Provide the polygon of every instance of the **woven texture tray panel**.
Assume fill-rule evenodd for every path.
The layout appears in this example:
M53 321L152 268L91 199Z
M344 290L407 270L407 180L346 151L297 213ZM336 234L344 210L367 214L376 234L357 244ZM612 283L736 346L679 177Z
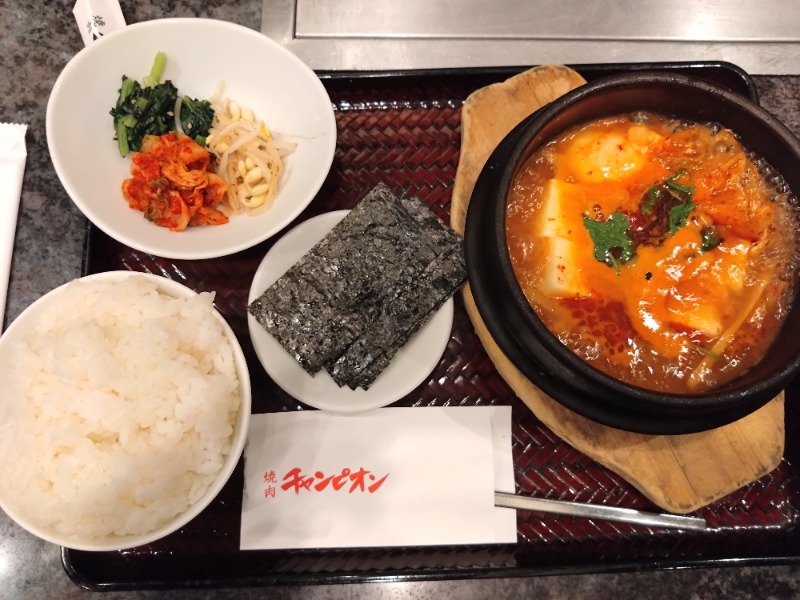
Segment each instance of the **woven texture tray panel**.
M519 512L517 545L298 551L238 551L243 478L241 465L214 503L191 523L174 534L151 545L123 552L97 553L63 550L64 568L78 584L94 589L172 588L190 586L268 585L278 583L324 583L377 580L389 577L411 579L598 571L629 568L664 568L686 564L711 564L729 559L764 560L793 560L799 549L794 530L798 519L798 417L795 400L799 390L787 390L787 451L781 466L775 472L696 513L709 521L709 530L693 533ZM449 199L459 157L461 104L471 91L515 73L514 69L323 78L336 110L338 142L333 168L320 193L299 220L324 212L351 207L379 182L422 199L447 223ZM395 405L401 406L510 404L513 408L513 454L517 487L525 493L548 498L589 502L647 510L658 509L621 478L564 443L538 421L498 375L479 342L457 294L453 332L442 359L427 381ZM251 278L274 239L234 256L206 261L172 261L132 251L90 226L87 235L85 273L123 269L161 274L199 290L216 290L216 305L241 341L251 370L254 413L309 409L274 385L261 366L249 340L245 309ZM679 66L753 96L748 77L725 65ZM577 68L587 79L626 69L619 66Z

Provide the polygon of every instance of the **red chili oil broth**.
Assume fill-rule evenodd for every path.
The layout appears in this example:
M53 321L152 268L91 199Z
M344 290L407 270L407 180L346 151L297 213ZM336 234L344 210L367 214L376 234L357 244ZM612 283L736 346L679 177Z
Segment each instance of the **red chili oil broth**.
M796 275L796 214L789 201L790 192L779 175L743 147L733 132L717 125L686 122L650 113L635 113L602 119L576 127L540 148L518 172L508 198L507 237L512 266L526 296L540 319L569 349L605 373L640 387L671 393L696 393L715 388L745 372L763 357L789 310Z

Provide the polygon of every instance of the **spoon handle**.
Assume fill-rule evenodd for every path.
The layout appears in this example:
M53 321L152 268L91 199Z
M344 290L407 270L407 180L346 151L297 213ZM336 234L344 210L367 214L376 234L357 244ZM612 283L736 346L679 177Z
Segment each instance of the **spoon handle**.
M658 527L677 528L687 530L702 530L706 528L706 523L704 519L670 514L649 513L631 509L602 505L572 502L537 498L500 492L495 492L495 506L546 513L550 513L584 518L623 522Z

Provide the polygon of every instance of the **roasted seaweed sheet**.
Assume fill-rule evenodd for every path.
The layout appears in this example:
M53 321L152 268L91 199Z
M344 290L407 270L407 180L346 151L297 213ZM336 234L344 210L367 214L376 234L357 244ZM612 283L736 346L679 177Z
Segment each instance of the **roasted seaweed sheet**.
M386 303L378 316L361 335L327 370L339 386L347 385L354 389L358 387L368 388L386 367L399 349L422 327L461 284L466 269L463 250L460 245L454 245L451 249L441 254L428 265L416 283L407 286L394 302Z
M394 195L386 185L379 184L318 243L248 307L249 313L312 375L325 367L340 386L369 387L403 345L454 292L466 277L462 239L416 198Z

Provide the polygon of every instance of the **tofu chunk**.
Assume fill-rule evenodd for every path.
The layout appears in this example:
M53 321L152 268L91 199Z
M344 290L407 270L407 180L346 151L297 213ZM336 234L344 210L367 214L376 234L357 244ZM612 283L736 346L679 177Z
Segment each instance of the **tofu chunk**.
M623 181L640 170L645 165L645 157L643 151L647 146L640 143L641 132L635 133L636 143L632 143L627 136L617 131L608 131L589 128L582 131L575 136L570 145L568 152L569 159L567 168L569 175L579 182L588 183L597 183L605 181Z
M560 237L542 237L537 239L537 244L542 249L542 253L545 257L537 286L541 293L557 297L586 297L590 295L590 290L583 280L580 269L579 246L571 240Z
M572 237L575 226L583 227L580 219L585 197L585 191L581 186L569 183L559 179L549 179L543 187L542 205L539 211L539 219L535 226L536 230L535 234L544 237L557 237L568 239Z
M704 253L691 272L687 272L683 280L675 286L675 294L667 300L667 308L670 312L672 321L688 328L697 330L712 338L721 334L732 317L729 307L732 303L732 298L744 289L748 248L746 244L731 240L714 250Z

